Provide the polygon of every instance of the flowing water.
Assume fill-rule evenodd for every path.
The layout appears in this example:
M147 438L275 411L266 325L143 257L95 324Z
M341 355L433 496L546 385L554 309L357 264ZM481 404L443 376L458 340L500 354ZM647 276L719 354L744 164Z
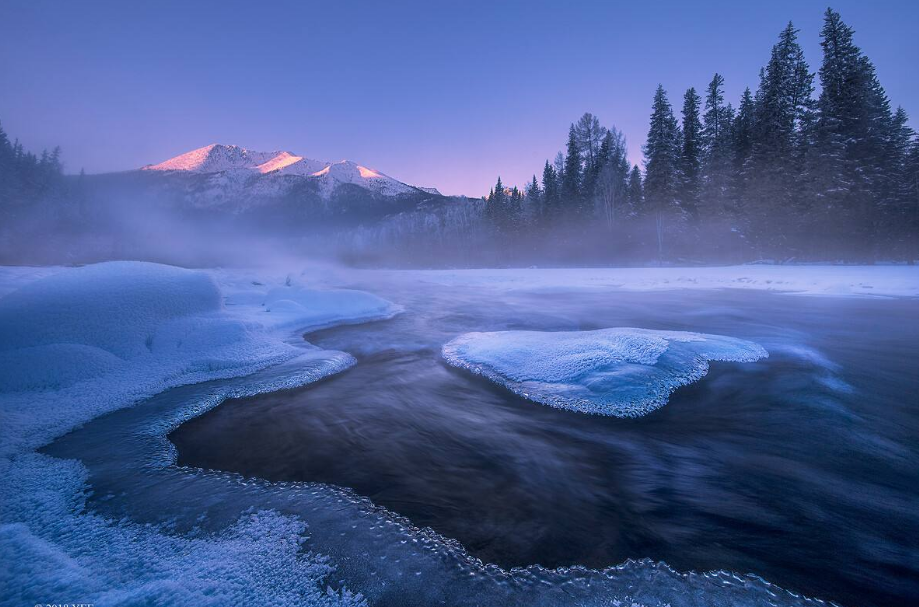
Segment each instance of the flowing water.
M306 387L229 400L177 427L168 437L177 448L179 465L231 472L272 481L319 482L347 488L420 526L457 541L473 556L505 568L538 564L551 568L576 565L598 568L641 557L665 562L677 570L750 572L791 590L849 605L910 605L919 597L919 301L889 299L837 299L731 291L636 293L592 290L512 292L415 284L401 288L366 287L406 307L405 313L389 321L332 329L305 336L313 345L352 352L359 362L350 370ZM754 363L714 363L707 377L674 393L665 407L637 420L592 416L537 405L442 361L439 347L462 332L510 329L586 330L608 327L633 327L713 333L754 340L770 351L770 358ZM213 509L213 497L203 493L199 506ZM58 454L70 454L64 439ZM117 496L118 481L107 492Z

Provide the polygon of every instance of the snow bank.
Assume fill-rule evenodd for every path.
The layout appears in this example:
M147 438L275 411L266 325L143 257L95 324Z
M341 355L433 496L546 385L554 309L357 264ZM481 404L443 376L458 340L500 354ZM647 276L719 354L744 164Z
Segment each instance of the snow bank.
M250 284L249 292L237 287L225 305L223 292L210 273L140 262L112 262L79 268L60 269L57 273L28 283L0 299L0 456L36 447L80 423L173 386L251 373L266 366L310 353L309 346L284 343L293 329L307 329L392 316L399 308L371 294L353 291L318 292L293 285L276 287ZM329 370L340 370L354 361L344 352L326 352Z
M501 269L405 271L402 276L448 286L471 286L504 289L534 289L613 288L634 291L689 289L728 289L763 290L798 294L848 297L857 296L919 297L919 266L811 266L740 265L721 267L641 268Z
M363 598L324 587L331 568L323 557L304 551L305 525L296 519L271 512L254 513L218 535L178 536L161 528L124 521L117 523L85 511L86 471L81 464L36 454L32 450L94 417L132 404L174 386L244 375L285 360L291 368L281 385L262 386L267 390L300 385L340 371L355 363L348 353L322 350L306 343L291 331L390 317L400 308L371 294L354 291L314 291L288 280L272 281L137 262L112 262L80 268L6 269L0 276L0 391L0 560L8 565L0 569L1 605L77 602L111 605L229 605L363 605ZM227 294L215 279L215 275L230 283Z
M64 269L60 266L0 266L0 298L5 295L20 288L25 284L52 275Z
M641 416L663 406L676 388L697 381L707 373L709 361L753 362L769 355L756 343L724 336L685 332L658 331L630 328L613 328L593 331L564 332L509 331L463 334L442 347L443 356L450 364L470 370L506 387L519 395L539 403L580 412L625 417Z

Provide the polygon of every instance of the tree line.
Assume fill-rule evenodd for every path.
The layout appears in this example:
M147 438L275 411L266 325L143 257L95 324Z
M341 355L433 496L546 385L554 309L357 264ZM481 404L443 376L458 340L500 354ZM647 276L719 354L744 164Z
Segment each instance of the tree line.
M13 207L21 205L26 206L41 200L59 188L63 180L63 166L60 158L61 152L57 146L52 151L44 150L39 156L26 150L18 140L11 141L0 124L0 199L3 203L0 207L8 211Z
M724 78L716 72L701 94L693 87L684 93L679 121L663 86L658 86L653 99L642 169L628 162L624 137L616 128L605 128L588 112L570 127L565 151L543 166L541 182L535 175L523 190L506 187L500 179L485 200L484 215L503 242L566 250L586 247L639 259L747 261L756 259L841 261L908 260L919 258L919 142L902 107L893 111L873 65L854 41L854 32L833 9L827 9L821 34L822 62L815 75L809 68L792 22L782 31L760 76L756 92L745 89L736 108L724 100ZM816 76L822 88L815 97Z

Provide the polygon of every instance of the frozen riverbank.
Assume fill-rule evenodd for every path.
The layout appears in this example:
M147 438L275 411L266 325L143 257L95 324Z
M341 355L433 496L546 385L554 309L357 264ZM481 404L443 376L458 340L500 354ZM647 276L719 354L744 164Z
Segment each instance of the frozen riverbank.
M734 289L774 291L806 295L819 295L840 297L855 296L919 297L919 266L898 266L762 265L740 265L717 267L553 268L439 270L392 272L407 278L446 286L465 287L485 287L504 290L523 289L538 289L549 290L590 288L638 291Z
M287 375L251 389L269 391L306 384L349 367L355 360L344 352L322 350L298 340L288 344L291 332L391 317L400 308L371 294L352 291L313 291L289 279L276 285L224 274L224 288L209 273L147 263L116 262L78 268L5 270L2 283L7 294L0 299L0 521L0 560L16 565L4 568L0 578L5 591L0 604L66 603L133 604L138 600L163 604L289 603L304 600L317 604L346 604L362 602L345 591L326 593L323 581L332 570L321 556L300 552L306 533L302 522L267 512L243 517L218 535L176 538L163 529L114 522L84 512L86 471L80 464L37 455L32 450L94 418L141 401L176 386L242 376L286 361L293 364ZM216 567L225 573L214 580L207 574ZM268 551L262 538L273 537ZM18 277L21 287L8 288ZM266 578L259 571L274 572Z

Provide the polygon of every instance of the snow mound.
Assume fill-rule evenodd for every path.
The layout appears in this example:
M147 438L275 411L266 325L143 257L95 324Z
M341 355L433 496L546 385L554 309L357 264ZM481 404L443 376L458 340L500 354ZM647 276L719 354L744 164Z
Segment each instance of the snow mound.
M769 356L757 343L730 337L700 333L623 328L612 328L593 331L564 332L510 331L463 334L443 346L442 353L447 362L481 375L532 401L551 406L586 413L626 417L642 416L664 405L675 389L698 380L708 372L708 361L752 362Z
M316 291L293 285L276 287L250 284L248 292L237 285L234 292L226 296L210 273L142 262L113 262L65 270L30 283L0 298L0 456L36 447L94 417L178 385L249 374L267 366L298 357L319 358L330 374L354 364L347 353L322 350L301 342L295 345L286 342L293 330L308 330L337 324L387 318L401 310L397 306L370 294L356 291Z

